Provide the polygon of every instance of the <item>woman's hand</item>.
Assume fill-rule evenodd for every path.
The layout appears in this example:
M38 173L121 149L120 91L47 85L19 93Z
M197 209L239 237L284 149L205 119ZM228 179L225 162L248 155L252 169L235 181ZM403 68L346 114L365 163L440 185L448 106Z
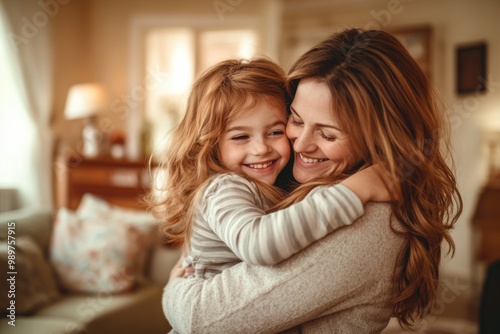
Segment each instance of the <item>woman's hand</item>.
M350 189L359 197L363 204L365 204L369 201L379 201L379 202L396 200L397 196L395 185L388 171L386 170L380 165L375 164L361 170L352 175L340 183L342 184Z

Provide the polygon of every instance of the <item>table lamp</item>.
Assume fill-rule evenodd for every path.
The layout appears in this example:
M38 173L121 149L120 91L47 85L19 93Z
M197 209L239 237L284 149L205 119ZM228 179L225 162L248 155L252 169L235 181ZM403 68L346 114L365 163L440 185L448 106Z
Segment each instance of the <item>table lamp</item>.
M103 137L101 131L97 128L96 121L96 115L107 108L107 96L105 87L98 83L85 83L72 86L69 90L64 113L66 119L80 119L85 118L86 122L82 131L82 152L84 156L90 158L98 156L100 152L100 145Z

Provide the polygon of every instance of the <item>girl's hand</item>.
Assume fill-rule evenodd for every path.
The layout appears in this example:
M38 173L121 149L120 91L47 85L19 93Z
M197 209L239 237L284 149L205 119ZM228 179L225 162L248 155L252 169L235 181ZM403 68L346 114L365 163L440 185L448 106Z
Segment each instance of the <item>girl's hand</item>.
M182 266L185 256L183 253L177 262L172 269L170 273L169 279L169 283L172 279L176 278L180 278L184 277L186 270Z
M365 204L369 201L376 201L381 202L394 200L397 196L395 190L395 186L388 172L380 165L372 165L357 172L340 183L349 188L359 197L363 204Z
M189 266L185 268L183 278L187 278L195 274L195 270L193 266L191 265L189 265Z

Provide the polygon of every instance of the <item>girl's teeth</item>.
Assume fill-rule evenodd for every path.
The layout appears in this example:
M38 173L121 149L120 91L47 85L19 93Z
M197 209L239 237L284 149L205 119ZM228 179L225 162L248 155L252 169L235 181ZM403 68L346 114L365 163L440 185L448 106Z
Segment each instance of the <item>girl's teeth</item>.
M260 169L266 168L270 166L272 163L273 162L269 162L265 164L251 164L249 165L251 168Z
M307 163L315 163L325 161L328 159L316 159L304 157L303 155L299 154L299 155L301 159L302 160Z

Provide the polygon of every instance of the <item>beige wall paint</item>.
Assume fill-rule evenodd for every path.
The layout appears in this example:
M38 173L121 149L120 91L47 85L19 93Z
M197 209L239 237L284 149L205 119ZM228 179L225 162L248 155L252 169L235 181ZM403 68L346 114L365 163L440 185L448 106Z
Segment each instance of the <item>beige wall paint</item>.
M83 123L79 121L63 122L63 118L64 106L67 92L70 86L74 84L93 80L93 76L88 61L89 57L88 36L86 27L88 24L88 8L84 1L71 1L66 4L60 6L57 15L54 16L50 22L52 36L54 64L54 71L53 90L54 88L52 111L52 126L54 130L56 142L62 134L66 138L70 139L73 145L76 139L75 136L70 134L80 133Z
M137 17L162 16L179 17L193 15L203 16L221 22L241 16L252 16L262 18L260 33L261 46L264 54L269 48L270 31L274 28L267 25L267 17L271 2L262 0L254 1L234 0L230 1L222 0L230 7L220 16L214 6L214 1L196 0L177 1L163 0L124 1L114 0L100 1L96 0L74 0L64 7L51 23L54 31L54 49L61 55L56 60L54 94L54 128L56 135L75 148L78 144L78 130L82 125L81 121L64 121L63 112L67 91L72 84L88 81L98 81L104 83L109 90L111 103L117 99L123 100L125 95L129 95L129 63L131 55L129 51L131 22ZM106 132L116 129L126 129L126 120L122 117L123 113L109 112L100 118L100 127Z

